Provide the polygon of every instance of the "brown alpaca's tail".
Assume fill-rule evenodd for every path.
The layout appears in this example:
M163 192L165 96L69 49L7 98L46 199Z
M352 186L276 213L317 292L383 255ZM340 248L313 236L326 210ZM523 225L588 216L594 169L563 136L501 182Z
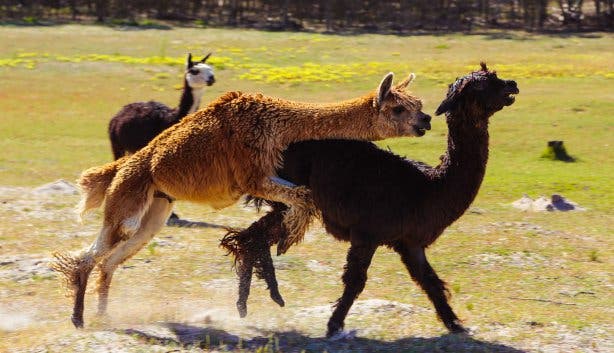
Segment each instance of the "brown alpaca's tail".
M77 207L77 209L81 219L82 219L89 210L97 208L101 205L105 198L106 191L110 185L118 171L125 162L127 157L123 157L113 162L100 166L93 167L86 170L81 174L77 181L82 193L82 197Z

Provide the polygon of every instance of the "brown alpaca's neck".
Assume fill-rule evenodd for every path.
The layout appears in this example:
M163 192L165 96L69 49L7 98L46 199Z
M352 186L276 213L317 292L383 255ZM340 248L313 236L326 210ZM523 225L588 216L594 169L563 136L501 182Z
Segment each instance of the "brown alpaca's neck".
M374 140L379 138L374 130L373 123L378 113L377 109L373 107L373 94L356 99L333 104L316 104L294 103L287 107L289 114L285 114L279 126L283 127L278 131L282 139L282 143L286 145L295 142L307 140L334 139Z
M467 209L476 197L484 177L488 158L488 148L489 138L486 119L478 119L465 116L460 116L447 116L449 131L447 152L442 158L441 164L432 170L433 190L433 199L429 204L445 217L439 221L447 226L460 217Z

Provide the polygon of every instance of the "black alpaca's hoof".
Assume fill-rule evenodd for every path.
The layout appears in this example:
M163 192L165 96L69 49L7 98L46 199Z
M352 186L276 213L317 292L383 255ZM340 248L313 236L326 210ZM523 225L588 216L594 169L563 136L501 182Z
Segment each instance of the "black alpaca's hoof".
M271 299L281 307L283 307L285 306L285 302L280 293L278 292L274 293L271 293L270 295Z
M238 311L241 319L247 316L247 307L246 303L237 302L236 305Z
M469 334L469 330L464 327L457 321L453 321L453 322L446 324L446 326L450 332L450 333L455 334Z
M326 337L330 339L331 338L337 334L341 332L342 332L344 325L336 322L329 321L327 327L327 332Z
M71 320L76 329L80 329L84 327L84 323L82 318L77 317L73 315L72 317L71 315Z

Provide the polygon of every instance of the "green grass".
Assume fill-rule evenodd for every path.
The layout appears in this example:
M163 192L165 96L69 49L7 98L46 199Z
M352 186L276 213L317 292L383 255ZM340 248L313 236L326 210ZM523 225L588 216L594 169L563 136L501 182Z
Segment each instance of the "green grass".
M370 35L348 36L213 29L188 29L123 31L95 26L0 27L0 186L37 186L61 178L72 180L84 169L112 159L106 131L108 120L126 103L153 99L174 106L178 100L183 58L189 50L197 57L212 50L217 82L205 91L205 103L228 90L257 91L294 100L326 102L356 97L376 88L382 76L393 70L399 79L414 71L418 75L410 90L424 99L425 112L433 113L451 81L475 69L483 59L504 78L517 80L520 90L516 103L495 115L490 124L491 144L487 175L473 207L482 211L468 214L452 225L428 253L434 268L450 283L453 307L469 326L477 327L476 340L528 348L555 342L562 327L574 334L595 326L612 334L611 289L614 190L612 140L614 120L613 34L598 34L592 37L535 35L518 32L499 40L497 32L482 35L394 36ZM233 319L236 289L202 285L213 280L234 280L230 260L216 247L222 231L167 228L157 237L175 243L153 242L117 272L111 296L111 324L96 323L98 328L130 327L139 324L188 320L197 308L220 307ZM211 327L231 331L253 326L281 334L281 341L296 340L299 345L327 348L303 336L316 337L324 333L326 318L304 317L296 321L293 309L329 304L341 294L340 274L348 244L335 242L316 226L312 240L300 245L279 259L278 279L289 307L282 309L272 306L265 289L257 280L250 299L248 321L212 321ZM380 248L374 259L367 286L359 299L381 298L429 309L412 315L347 316L346 327L362 329L363 345L373 345L374 351L409 345L419 352L437 351L448 343L427 299L411 281L394 251ZM33 308L40 323L7 334L0 344L1 351L49 345L58 352L57 338L75 334L67 320L69 307L56 282L36 274L28 283L17 282L0 277L2 303ZM70 220L37 218L35 205L24 205L20 211L11 209L0 215L0 250L9 255L32 253L47 257L53 249L76 250L90 243L100 219L87 221L85 228ZM391 139L377 143L402 155L436 165L446 146L444 118L434 118L432 130L422 138ZM510 203L525 193L533 197L559 193L589 209L578 213L527 214L511 208ZM217 213L204 206L179 203L178 213L187 218L244 227L258 216L237 206ZM540 158L548 140L562 140L576 163L566 163ZM78 199L72 196L46 204L50 212L66 213ZM309 258L325 263L332 271L315 273L306 267ZM94 295L89 294L85 319L93 323ZM149 344L135 340L131 349L149 352ZM78 333L76 340L92 340L92 331ZM499 335L493 327L502 324L510 335ZM288 334L293 329L305 336ZM1 199L9 205L15 198ZM550 300L544 302L517 298Z

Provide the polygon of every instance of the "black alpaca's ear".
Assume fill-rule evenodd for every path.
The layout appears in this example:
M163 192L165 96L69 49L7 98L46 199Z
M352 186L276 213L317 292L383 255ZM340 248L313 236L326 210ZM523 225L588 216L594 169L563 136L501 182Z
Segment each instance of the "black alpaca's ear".
M201 63L205 63L208 58L212 55L212 53L208 53L204 58L200 60Z
M394 76L395 75L391 72L384 77L379 86L377 91L376 102L377 107L381 107L381 104L390 93Z
M192 61L192 57L191 53L188 53L186 60L186 69L190 69L194 65Z
M455 104L456 104L456 97L457 96L453 95L444 100L437 109L435 113L437 116L442 114L453 109Z

